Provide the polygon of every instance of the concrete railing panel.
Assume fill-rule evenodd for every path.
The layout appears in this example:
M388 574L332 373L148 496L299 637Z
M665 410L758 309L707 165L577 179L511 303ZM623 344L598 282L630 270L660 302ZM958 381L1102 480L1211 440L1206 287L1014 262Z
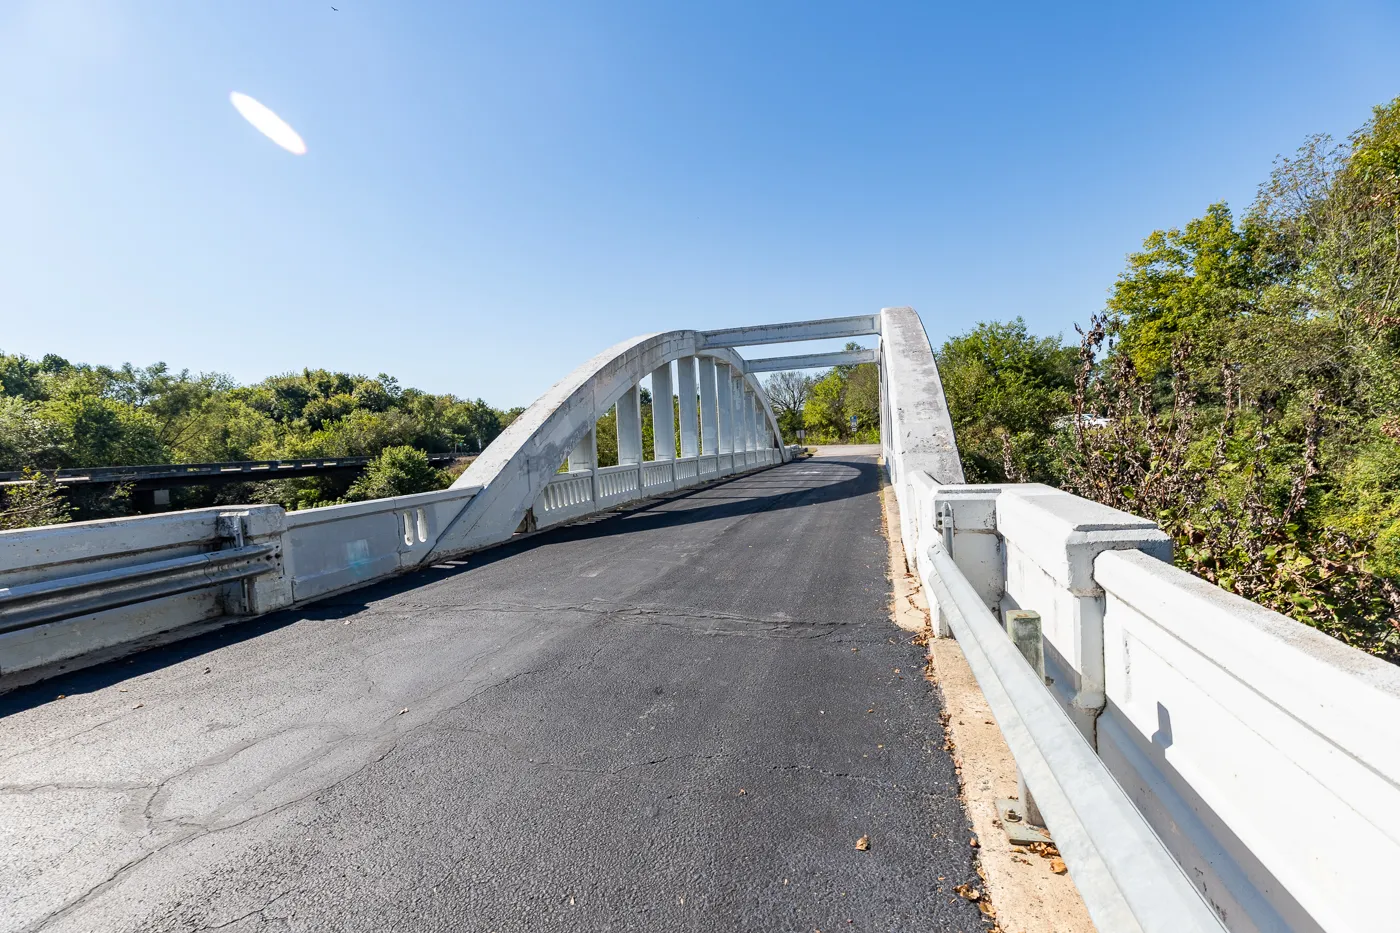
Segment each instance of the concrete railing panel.
M1093 744L1095 722L1104 706L1103 590L1094 582L1093 559L1105 550L1135 548L1149 550L1162 560L1171 560L1171 542L1155 523L1043 485L1005 485L995 499L995 527L1001 538L1004 573L1002 610L1025 608L1040 613L1045 641L1047 673L1088 740Z
M359 585L418 566L439 532L479 490L469 487L291 512L287 516L287 561L293 601L300 602Z
M1142 814L1123 793L1091 745L1093 715L1070 717L1066 707L1029 668L1000 628L1000 614L1012 576L1026 597L1055 603L1051 612L1067 629L1054 635L1074 658L1092 641L1073 591L1064 585L1084 563L1075 535L1088 529L1062 501L1033 517L1043 521L1051 538L1014 553L997 528L1004 487L966 486L934 357L921 321L911 308L885 309L881 316L881 438L886 468L900 506L901 534L915 571L927 588L939 635L955 634L1073 875L1098 928L1117 931L1219 931L1221 925ZM1038 495L1070 499L1046 486L1022 491L1031 510Z
M1131 550L1098 555L1094 577L1106 594L1104 630L1107 707L1098 725L1100 754L1183 863L1237 929L1376 930L1391 911L1387 897L1400 861L1400 669L1140 552Z

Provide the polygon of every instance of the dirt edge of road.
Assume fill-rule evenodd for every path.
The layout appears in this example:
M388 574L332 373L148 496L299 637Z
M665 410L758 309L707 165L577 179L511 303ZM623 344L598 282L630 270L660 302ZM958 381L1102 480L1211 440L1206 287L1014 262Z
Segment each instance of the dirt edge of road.
M975 901L1003 933L1094 933L1095 929L1075 885L1052 850L1042 855L1011 844L1002 829L995 805L996 798L1014 798L1018 792L1014 760L955 638L932 638L928 604L917 576L909 571L902 545L897 498L882 474L881 500L892 587L891 621L927 645L928 657L925 675L942 697L945 740L959 772L962 802L973 825L978 871L984 882L982 891L971 887L958 893Z

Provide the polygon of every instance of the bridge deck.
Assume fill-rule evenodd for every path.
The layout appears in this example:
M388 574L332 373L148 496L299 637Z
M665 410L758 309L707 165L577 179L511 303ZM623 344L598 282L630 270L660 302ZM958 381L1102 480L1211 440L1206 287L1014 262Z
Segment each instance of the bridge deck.
M976 907L950 892L974 878L965 817L919 649L888 622L889 594L873 457L804 460L584 525L558 530L469 559L0 697L0 930L584 930L981 929Z

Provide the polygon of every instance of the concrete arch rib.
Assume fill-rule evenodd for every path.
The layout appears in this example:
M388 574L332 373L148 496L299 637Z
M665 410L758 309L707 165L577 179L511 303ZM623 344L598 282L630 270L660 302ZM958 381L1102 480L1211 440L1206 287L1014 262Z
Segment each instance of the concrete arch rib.
M453 488L479 486L483 488L445 528L423 562L428 563L505 541L515 532L526 512L590 428L630 388L656 368L685 356L709 356L743 373L743 359L729 348L702 348L700 334L690 329L643 335L617 344L594 356L544 393L481 453L469 468L453 483ZM773 439L782 438L775 415L755 375L745 374L744 378L759 400ZM780 442L777 446L785 461L789 455Z

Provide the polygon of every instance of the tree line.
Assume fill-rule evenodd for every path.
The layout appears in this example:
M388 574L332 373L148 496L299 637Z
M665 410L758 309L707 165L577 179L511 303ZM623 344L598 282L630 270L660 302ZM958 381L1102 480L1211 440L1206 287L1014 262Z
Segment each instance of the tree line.
M52 354L35 361L21 354L0 353L0 471L27 471L37 482L27 487L11 487L0 510L0 528L131 514L130 498L122 488L71 487L60 492L52 485L52 471L61 468L223 461L369 456L377 460L358 477L330 476L172 490L172 506L184 508L241 502L275 502L291 509L441 488L451 481L451 473L431 468L425 453L454 452L472 455L487 446L521 410L500 410L485 403L403 387L389 375L369 377L318 369L274 376L244 387L225 375L176 372L161 362L145 368L76 364Z

